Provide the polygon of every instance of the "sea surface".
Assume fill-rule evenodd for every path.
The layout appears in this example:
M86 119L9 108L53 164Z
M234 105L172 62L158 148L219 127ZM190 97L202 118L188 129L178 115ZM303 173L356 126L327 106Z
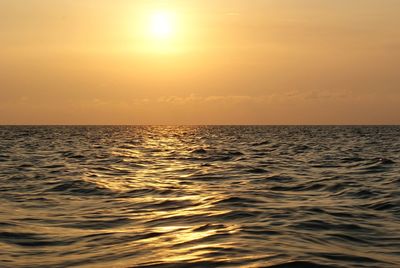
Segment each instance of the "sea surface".
M2 126L0 130L0 267L172 267L400 267L400 126L375 127L295 126L186 126L178 127L156 126L52 127Z

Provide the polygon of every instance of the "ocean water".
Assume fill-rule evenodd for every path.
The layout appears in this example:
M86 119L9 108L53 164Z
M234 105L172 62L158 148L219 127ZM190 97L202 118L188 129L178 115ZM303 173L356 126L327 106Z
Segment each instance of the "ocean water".
M400 267L400 127L393 126L377 127L250 127L167 127L163 126L67 127L5 127L0 127L0 267L293 267Z

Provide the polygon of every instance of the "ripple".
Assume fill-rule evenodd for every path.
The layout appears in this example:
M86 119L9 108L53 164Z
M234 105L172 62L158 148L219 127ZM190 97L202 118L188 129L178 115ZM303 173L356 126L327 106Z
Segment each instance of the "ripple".
M85 229L98 230L106 229L110 229L123 226L131 223L132 221L131 219L127 218L116 218L118 219L102 220L91 220L77 221L73 223L60 225L67 228Z
M302 261L291 261L293 262L289 262L275 265L268 266L264 266L264 268L339 268L338 266L334 266L319 264L310 262Z
M57 185L47 190L47 191L52 192L60 192L64 194L86 195L90 194L91 195L101 195L99 196L114 194L111 190L105 187L103 187L95 183L82 180L75 180L71 181L68 181L57 183Z
M234 204L232 205L239 204L247 204L258 203L260 202L256 199L245 198L237 197L228 197L230 198L226 198L215 203L216 204Z
M207 150L206 150L202 148L198 149L196 149L191 152L194 154L207 154Z
M16 232L0 232L0 241L4 243L11 244L26 247L41 247L60 246L64 246L69 245L74 243L74 241L70 239L57 240L51 239L42 235L34 233Z

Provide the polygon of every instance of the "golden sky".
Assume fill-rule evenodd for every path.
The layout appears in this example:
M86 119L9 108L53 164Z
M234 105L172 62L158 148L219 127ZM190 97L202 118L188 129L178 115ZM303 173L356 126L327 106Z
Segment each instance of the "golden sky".
M0 124L400 124L400 0L182 0L158 1L148 0L1 0L0 5Z

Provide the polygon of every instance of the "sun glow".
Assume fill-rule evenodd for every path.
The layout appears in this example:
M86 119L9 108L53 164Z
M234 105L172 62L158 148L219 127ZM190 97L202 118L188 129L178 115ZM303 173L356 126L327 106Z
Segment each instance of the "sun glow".
M190 22L180 9L154 9L147 7L137 14L136 28L132 28L132 21L129 23L130 25L129 31L134 34L134 40L133 45L136 51L143 53L157 55L161 54L166 55L173 55L185 53L187 50L189 40L188 35L188 26ZM186 24L183 24L184 20Z
M150 33L153 38L162 39L169 39L174 34L175 28L175 20L173 15L171 12L163 11L156 11L151 14L150 19L149 27L150 29Z

